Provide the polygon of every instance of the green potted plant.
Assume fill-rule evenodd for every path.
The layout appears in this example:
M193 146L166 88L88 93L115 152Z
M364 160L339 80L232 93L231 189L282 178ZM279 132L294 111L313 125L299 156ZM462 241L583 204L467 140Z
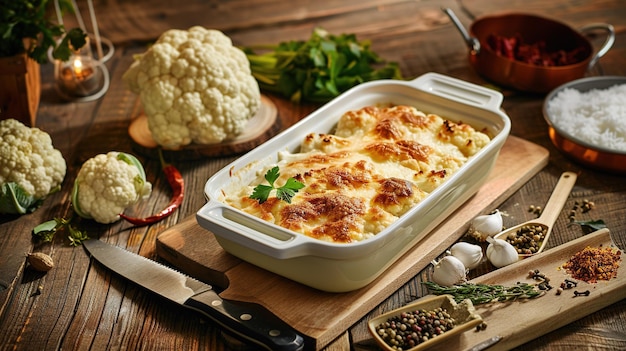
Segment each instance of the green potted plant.
M52 48L52 56L59 60L68 60L71 54L72 48L80 48L86 43L86 35L81 29L75 28L66 32L63 26L53 21L51 7L54 2L47 0L0 0L0 119L11 118L17 119L28 125L35 125L36 113L39 104L41 85L39 64L48 62L48 51ZM73 8L70 0L58 0L61 10L73 12ZM62 41L56 41L61 37Z

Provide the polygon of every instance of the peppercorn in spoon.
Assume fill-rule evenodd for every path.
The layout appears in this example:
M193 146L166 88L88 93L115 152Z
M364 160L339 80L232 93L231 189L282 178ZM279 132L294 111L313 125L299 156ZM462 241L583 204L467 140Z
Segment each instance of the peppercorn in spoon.
M505 240L514 246L518 252L519 258L526 258L543 251L552 230L554 224L564 206L575 183L577 178L576 174L572 172L563 172L552 193L539 217L533 220L528 221L507 229L494 236L494 238Z

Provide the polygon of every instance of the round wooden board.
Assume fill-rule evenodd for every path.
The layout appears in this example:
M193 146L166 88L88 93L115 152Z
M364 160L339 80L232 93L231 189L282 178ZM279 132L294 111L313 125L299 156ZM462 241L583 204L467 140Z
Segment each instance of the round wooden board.
M190 144L178 150L162 150L166 158L169 153L173 157L179 160L195 160L208 157L223 156L229 156L244 153L253 149L275 135L280 130L281 125L276 106L268 97L261 95L261 104L258 111L249 121L242 134L233 139L220 143L199 145L201 144ZM154 158L158 158L158 145L154 140L148 127L148 119L143 113L139 113L131 122L128 129L128 133L133 142L133 148L143 155Z

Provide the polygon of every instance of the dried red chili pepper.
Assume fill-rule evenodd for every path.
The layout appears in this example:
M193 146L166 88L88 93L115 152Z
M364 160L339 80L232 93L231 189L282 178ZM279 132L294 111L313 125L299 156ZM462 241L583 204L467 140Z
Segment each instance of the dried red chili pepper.
M155 223L170 215L181 205L184 195L184 180L178 169L172 165L165 162L161 151L159 148L159 155L163 171L172 190L173 194L168 206L158 213L149 217L141 218L134 218L120 213L120 217L137 226L143 226Z

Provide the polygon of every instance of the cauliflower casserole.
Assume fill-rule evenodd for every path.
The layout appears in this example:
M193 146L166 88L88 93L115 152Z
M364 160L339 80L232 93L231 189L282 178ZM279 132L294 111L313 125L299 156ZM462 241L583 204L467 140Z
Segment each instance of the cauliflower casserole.
M298 153L280 152L278 165L281 172L277 184L283 184L291 177L306 185L293 198L290 204L273 197L261 204L250 197L254 187L264 181L265 169L260 171L257 179L246 187L241 187L236 191L225 194L225 202L248 213L298 233L329 242L342 243L358 242L376 235L421 201L456 172L471 157L489 143L490 136L464 123L451 121L434 114L426 114L411 106L368 106L359 110L346 112L340 119L333 134L308 134L303 141Z

